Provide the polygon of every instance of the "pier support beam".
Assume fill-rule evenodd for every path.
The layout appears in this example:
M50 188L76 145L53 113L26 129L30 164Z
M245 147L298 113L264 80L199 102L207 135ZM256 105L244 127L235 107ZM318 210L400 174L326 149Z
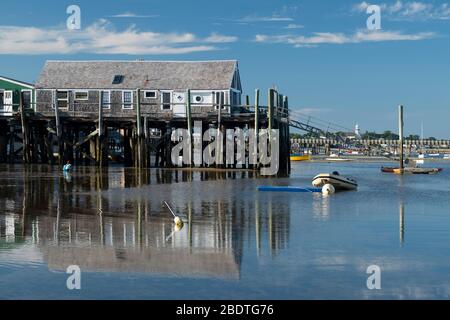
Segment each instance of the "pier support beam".
M400 105L399 108L399 153L400 169L403 170L404 168L404 145L403 136L404 136L403 132L404 128L403 113L403 105Z

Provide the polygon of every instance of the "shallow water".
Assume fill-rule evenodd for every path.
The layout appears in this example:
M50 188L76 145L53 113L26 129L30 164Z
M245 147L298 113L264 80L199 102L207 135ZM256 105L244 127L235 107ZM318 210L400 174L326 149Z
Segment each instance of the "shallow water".
M259 179L240 173L228 174L169 171L154 169L141 171L112 167L105 171L98 171L94 168L78 168L70 175L63 176L59 168L43 166L0 166L0 299L227 299L448 299L450 292L450 166L443 161L444 173L432 176L398 176L380 173L381 163L300 163L294 165L291 178ZM335 171L353 176L360 184L359 190L325 197L319 194L283 193L257 193L257 185L285 185L310 186L311 179L316 173ZM81 267L81 290L68 290L66 269L70 264ZM366 285L367 277L366 268L377 264L381 269L381 290L369 290ZM168 201L185 222L181 230L175 231L171 214L163 205L163 201Z

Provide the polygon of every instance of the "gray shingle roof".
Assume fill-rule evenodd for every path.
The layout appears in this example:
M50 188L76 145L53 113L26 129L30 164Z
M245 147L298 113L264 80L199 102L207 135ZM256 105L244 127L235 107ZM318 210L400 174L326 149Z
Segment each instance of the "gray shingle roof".
M135 89L203 89L207 90L220 89L226 90L231 87L234 72L238 61L231 61L203 61L199 62L175 61L47 61L36 83L36 88L59 89ZM115 75L125 75L122 84L113 85L112 82Z

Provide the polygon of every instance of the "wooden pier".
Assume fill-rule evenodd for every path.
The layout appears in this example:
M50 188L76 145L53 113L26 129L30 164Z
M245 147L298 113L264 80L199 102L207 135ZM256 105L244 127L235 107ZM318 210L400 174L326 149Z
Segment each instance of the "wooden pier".
M122 110L118 113L110 111L116 107L113 102L106 104L101 102L101 90L96 93L100 100L94 104L85 104L81 106L70 102L66 108L60 108L57 89L52 91L53 102L43 108L43 103L38 101L32 108L24 108L22 101L13 107L18 110L10 116L3 116L0 112L0 163L14 163L20 160L24 163L57 164L61 165L69 161L75 165L94 165L105 168L111 162L123 163L126 167L147 167L173 168L179 166L171 161L171 150L175 144L172 140L172 132L179 128L188 129L191 140L200 133L193 132L193 123L201 122L203 133L210 128L220 129L223 133L221 137L224 147L226 143L225 130L239 128L250 134L257 132L261 129L278 129L280 137L280 154L279 174L284 175L290 172L289 110L287 97L280 94L274 89L268 89L268 106L259 105L260 91L255 89L254 105L249 105L250 98L246 97L245 104L237 105L225 104L222 99L219 104L207 104L208 111L203 111L202 104L197 103L194 109L191 104L191 90L187 90L186 117L178 117L172 112L148 112L149 108L162 109L162 102L143 102L142 90L138 88L133 91L135 98L129 110ZM225 169L255 169L261 166L250 163L254 150L246 149L245 161L241 165L233 164L217 164L213 167ZM211 142L202 142L203 149ZM227 159L225 147L223 159ZM211 167L203 164L199 167Z

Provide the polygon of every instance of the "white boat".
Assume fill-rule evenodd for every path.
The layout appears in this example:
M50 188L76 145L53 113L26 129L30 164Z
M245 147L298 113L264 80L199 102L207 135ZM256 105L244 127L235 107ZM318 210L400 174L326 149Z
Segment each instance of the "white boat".
M343 158L329 157L331 158L327 158L324 160L331 162L349 162L353 160L351 159Z
M330 184L334 186L336 190L356 190L358 186L357 182L355 180L348 177L342 176L336 171L330 174L322 173L314 177L312 181L313 186L318 188L322 187L326 184Z

